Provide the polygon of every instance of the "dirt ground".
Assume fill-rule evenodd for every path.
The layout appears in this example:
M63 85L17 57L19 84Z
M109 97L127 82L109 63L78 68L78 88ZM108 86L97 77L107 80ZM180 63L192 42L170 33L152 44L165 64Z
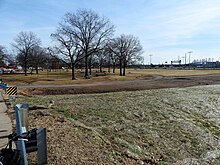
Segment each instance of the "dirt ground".
M189 76L175 77L168 77L156 75L152 75L143 77L141 77L135 80L117 81L106 81L89 83L79 84L53 85L55 84L37 85L18 85L18 94L25 95L48 95L71 94L80 94L103 93L110 92L127 91L144 90L153 89L168 88L183 87L187 87L201 85L205 85L220 84L220 75L218 74L214 74L212 75Z

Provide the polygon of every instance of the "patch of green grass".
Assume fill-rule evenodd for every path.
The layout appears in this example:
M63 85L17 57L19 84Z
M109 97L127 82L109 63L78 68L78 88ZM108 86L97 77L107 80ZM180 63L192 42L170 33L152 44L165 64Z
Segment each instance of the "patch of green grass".
M87 115L91 116L95 116L99 117L103 119L108 119L109 117L109 113L108 112L98 111L95 109L88 109L87 111Z
M214 135L218 137L220 137L220 127L216 126L213 122L207 120L203 120L200 118L196 118L195 120L197 124L207 129Z
M191 139L191 145L196 148L199 144L198 140L196 138L192 138L194 139Z
M136 145L131 145L133 146L129 146L128 150L133 153L139 155L140 155L144 154L144 150L140 147Z
M167 163L169 162L161 161L157 164L160 165L170 165Z
M71 112L67 109L58 109L57 112L63 115L67 118L72 118L72 116Z

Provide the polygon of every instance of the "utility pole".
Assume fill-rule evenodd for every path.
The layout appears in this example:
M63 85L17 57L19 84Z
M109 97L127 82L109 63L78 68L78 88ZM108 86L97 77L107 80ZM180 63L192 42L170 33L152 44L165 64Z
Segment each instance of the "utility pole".
M185 54L185 66L186 64L186 52Z

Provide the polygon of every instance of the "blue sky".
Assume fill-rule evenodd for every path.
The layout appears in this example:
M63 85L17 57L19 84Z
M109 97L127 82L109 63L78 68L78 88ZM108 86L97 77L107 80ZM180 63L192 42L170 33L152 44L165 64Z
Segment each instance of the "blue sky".
M152 54L152 63L163 63L166 61L170 62L172 60L182 59L185 53L192 50L191 59L208 58L214 58L214 60L220 60L220 0L135 0L137 1L131 0L0 0L0 45L4 45L10 49L10 44L19 32L24 31L31 31L41 38L44 47L52 46L54 43L51 42L50 34L54 32L59 23L66 12L74 12L78 9L82 8L91 9L109 18L116 27L115 35L117 36L121 34L132 34L138 37L143 45L144 51L143 55L145 59L145 64L149 64L149 55Z

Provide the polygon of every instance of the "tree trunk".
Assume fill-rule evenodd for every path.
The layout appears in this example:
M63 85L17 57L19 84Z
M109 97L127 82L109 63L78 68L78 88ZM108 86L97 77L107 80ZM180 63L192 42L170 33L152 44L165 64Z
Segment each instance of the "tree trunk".
M115 69L116 67L115 63L113 63L113 73L115 73Z
M88 57L86 53L85 60L85 78L88 78Z
M109 57L108 68L108 72L110 73L111 66L111 62Z
M30 73L32 76L34 68L32 66L31 69Z
M72 64L72 80L76 80L75 73L75 66L76 65Z
M25 56L24 67L25 76L27 76L27 60Z
M126 61L124 61L123 68L123 76L125 76L126 68Z
M120 58L119 62L120 72L120 76L122 76L122 60Z
M89 65L89 75L92 75L92 72L91 65Z
M36 65L35 70L36 70L36 74L38 74L38 67Z
M101 73L102 71L102 65L100 63L99 67Z
M90 55L89 62L89 75L92 75L92 71L91 67L92 63L92 57Z

